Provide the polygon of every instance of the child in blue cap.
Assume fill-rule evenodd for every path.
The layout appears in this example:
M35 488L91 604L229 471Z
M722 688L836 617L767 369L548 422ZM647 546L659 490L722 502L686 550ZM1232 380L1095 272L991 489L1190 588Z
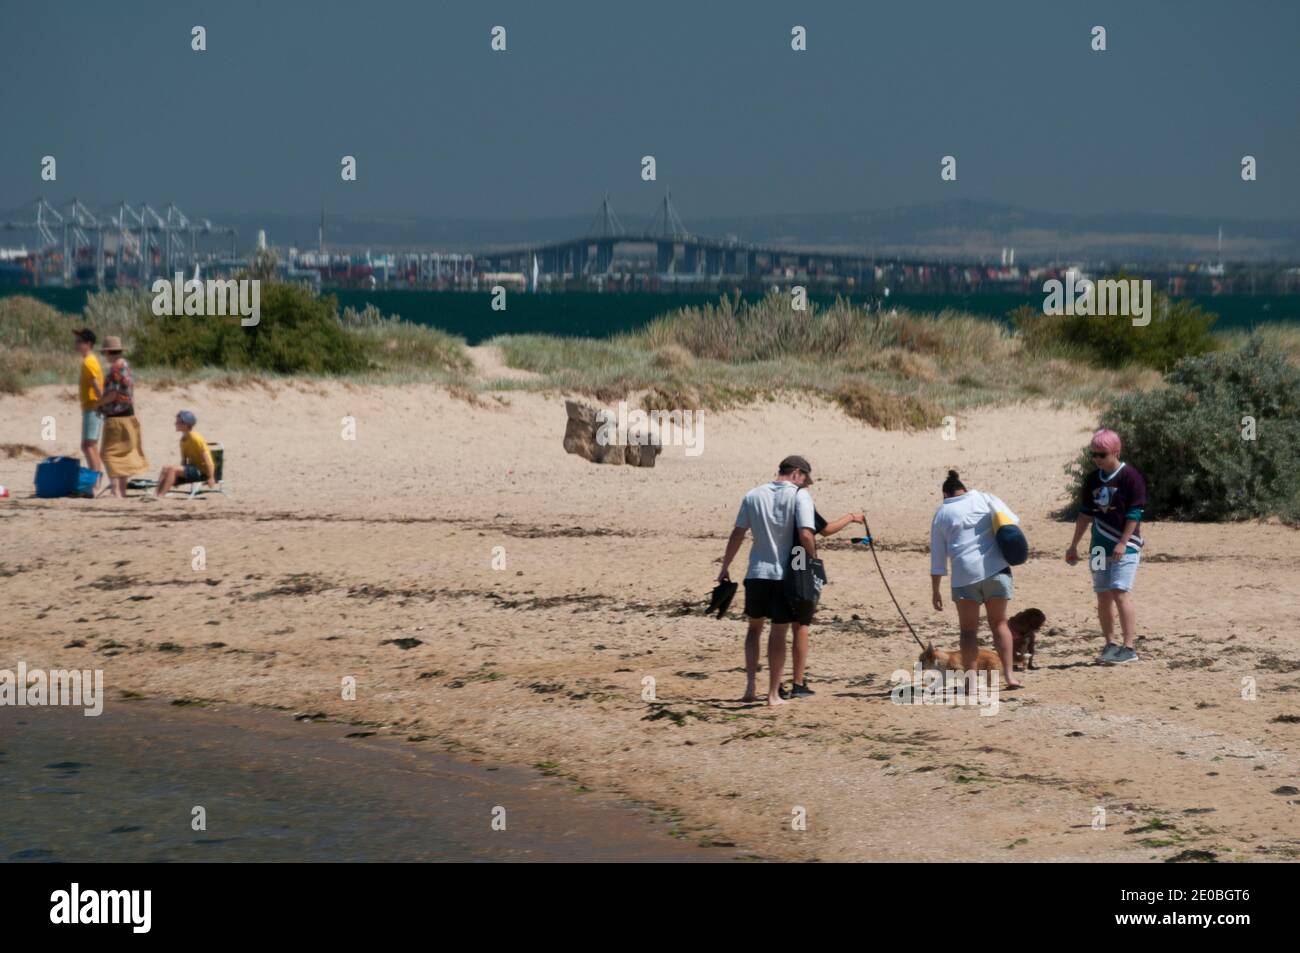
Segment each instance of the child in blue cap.
M215 465L207 443L201 435L194 429L197 422L195 414L187 410L180 410L176 416L175 429L182 434L180 441L181 461L180 466L165 466L159 476L157 497L161 498L175 485L205 481L210 488L216 488Z

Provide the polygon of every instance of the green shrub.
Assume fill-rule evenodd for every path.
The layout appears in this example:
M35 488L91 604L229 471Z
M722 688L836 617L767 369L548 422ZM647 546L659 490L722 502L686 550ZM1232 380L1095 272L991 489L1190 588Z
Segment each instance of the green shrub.
M1211 331L1218 315L1206 312L1190 300L1172 298L1154 291L1149 324L1135 327L1130 318L1120 316L1066 315L1044 315L1040 309L1026 306L1013 311L1010 316L1028 350L1086 360L1100 366L1119 367L1136 363L1166 372L1182 359L1208 354L1219 346ZM1121 273L1117 279L1128 280Z
M262 283L260 290L260 322L245 328L239 317L142 315L132 353L139 366L163 366L184 370L212 367L236 370L257 370L283 374L343 374L368 368L367 344L359 337L348 334L338 317L336 298L318 296L311 290L291 283Z
M1138 468L1147 480L1151 518L1208 521L1235 520L1276 516L1290 523L1300 522L1300 370L1256 336L1241 350L1186 359L1164 378L1168 386L1117 398L1102 415L1100 425L1117 431L1124 442L1123 458ZM1071 497L1077 500L1090 463L1085 453L1066 469L1072 478ZM1243 439L1245 416L1255 420L1255 440Z

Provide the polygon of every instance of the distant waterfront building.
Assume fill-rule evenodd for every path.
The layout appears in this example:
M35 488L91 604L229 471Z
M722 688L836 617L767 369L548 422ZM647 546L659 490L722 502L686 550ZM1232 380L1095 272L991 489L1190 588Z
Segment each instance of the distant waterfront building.
M496 285L501 285L508 288L512 288L522 291L528 287L528 278L523 272L484 272L479 275L479 285L481 290L487 290Z
M477 277L476 260L472 254L456 252L397 252L350 254L335 252L301 251L295 248L289 251L288 262L297 270L314 272L323 286L384 289L465 290L472 288Z

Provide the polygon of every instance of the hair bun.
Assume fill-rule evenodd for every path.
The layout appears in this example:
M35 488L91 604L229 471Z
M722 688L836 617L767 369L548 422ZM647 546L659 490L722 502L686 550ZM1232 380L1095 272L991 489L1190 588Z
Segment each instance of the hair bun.
M959 480L958 472L955 470L950 469L947 475L950 480Z

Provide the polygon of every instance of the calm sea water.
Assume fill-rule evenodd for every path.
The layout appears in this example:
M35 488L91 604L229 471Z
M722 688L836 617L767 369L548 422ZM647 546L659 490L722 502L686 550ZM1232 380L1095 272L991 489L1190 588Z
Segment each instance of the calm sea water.
M600 795L574 793L573 786L526 769L464 761L391 737L356 737L367 733L336 723L298 723L286 713L217 706L200 710L109 698L100 717L86 717L77 708L0 708L0 862L561 861L726 862L738 854L726 844L707 847L670 836L668 823L646 811ZM194 807L205 811L205 830L193 829ZM504 829L492 828L493 813L504 818Z
M336 289L328 291L338 299L339 306L360 309L369 304L413 322L438 327L476 344L496 335L533 333L581 337L606 337L643 326L656 317L681 307L717 302L719 295L700 293L683 294L566 292L510 295L506 311L492 311L490 293ZM1245 329L1274 322L1300 322L1300 296L1227 295L1191 297L1202 308L1218 315L1217 330ZM1001 320L1021 305L1042 306L1042 296L1012 294L936 295L892 295L887 306L933 314L949 308ZM80 313L91 290L82 288L44 288L36 289L1 289L0 295L26 292L69 314ZM835 296L810 296L819 304L830 304ZM854 302L875 304L876 298L853 297Z

